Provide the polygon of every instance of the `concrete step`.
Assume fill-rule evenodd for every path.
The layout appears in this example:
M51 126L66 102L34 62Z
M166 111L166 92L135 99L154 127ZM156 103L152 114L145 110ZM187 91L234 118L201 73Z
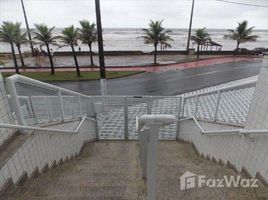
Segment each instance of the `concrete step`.
M82 198L87 199L143 199L145 191L144 183L141 177L141 170L139 166L138 148L136 142L99 142L88 144L84 149L81 155L73 160L55 168L39 176L35 179L30 181L30 186L26 183L23 187L13 189L7 192L5 198L25 200L32 199L78 199Z
M141 200L146 199L146 186L141 177L140 163L138 153L138 144L134 141L129 142L121 141L104 141L88 144L84 149L80 156L49 171L40 175L35 179L27 181L23 186L16 187L5 193L4 200L13 200L17 199L22 200L80 200L84 199L101 200L111 199L120 200ZM256 199L263 200L268 198L268 187L252 188L211 188L207 186L200 188L196 187L188 190L180 190L180 177L187 171L200 175L204 175L209 178L221 178L225 175L238 175L245 177L242 173L236 174L232 169L201 157L197 154L192 145L175 141L159 142L157 185L157 200L198 199L202 200L208 199L241 200L248 199L252 200Z

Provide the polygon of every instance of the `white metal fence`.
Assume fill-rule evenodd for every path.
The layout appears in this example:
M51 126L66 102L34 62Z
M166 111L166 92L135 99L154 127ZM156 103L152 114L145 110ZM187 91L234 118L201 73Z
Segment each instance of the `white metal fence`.
M207 120L212 121L216 121L234 124L243 125L246 121L247 115L251 101L253 96L256 83L256 79L248 82L215 90L208 91L199 93L193 95L185 96L184 98L182 112L182 117L187 117L194 116L198 118Z
M17 75L15 75L7 79L7 84L10 94L10 99L12 107L15 112L18 123L22 125L33 125L48 124L52 122L59 122L68 120L73 119L78 119L85 115L90 116L94 115L92 102L92 98L88 96L68 90L48 84L25 77Z
M99 102L103 103L104 107L104 112L97 115L100 139L138 139L138 134L136 130L136 117L146 114L171 114L175 115L179 118L180 111L181 107L182 98L179 96L168 97L146 96L133 96L135 97L127 96L108 96L104 97L94 97L94 102ZM159 134L159 139L175 139L177 131L177 124L173 124L160 129Z
M19 123L25 125L35 125L46 124L77 119L84 115L91 116L96 116L94 109L96 102L103 106L105 112L97 114L99 133L100 139L137 139L137 134L135 130L135 117L145 114L173 114L178 116L178 118L185 117L194 116L198 118L212 121L216 121L241 125L245 123L250 104L254 91L256 80L252 80L232 86L227 87L194 94L195 95L169 96L133 96L88 96L38 81L21 76L15 75L7 79L8 87L10 92L12 105ZM175 139L177 132L177 123L163 128L159 131L160 139Z

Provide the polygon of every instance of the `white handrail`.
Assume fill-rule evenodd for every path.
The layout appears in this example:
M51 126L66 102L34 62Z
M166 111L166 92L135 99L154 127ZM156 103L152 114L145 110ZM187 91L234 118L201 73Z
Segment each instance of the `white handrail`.
M88 98L93 96L83 94L70 90L60 87L43 82L20 75L16 74L7 78L7 80L13 80L11 81L15 83L17 82L29 84L34 86L38 87L55 91L55 92L61 90L61 92L63 92L67 94L71 94L76 96L80 96ZM142 98L146 98L151 97L153 96L133 95L124 95L127 97ZM154 96L152 97L167 98L171 98L175 96ZM123 96L113 95L109 95L109 97L121 97ZM102 97L107 97L105 96L94 96L95 98Z
M36 131L53 132L73 134L77 134L79 131L81 127L85 120L89 120L95 122L96 122L96 120L88 117L84 116L75 129L75 130L72 131L68 130L53 129L49 128L34 127L32 126L18 125L2 123L0 123L0 128L8 128L13 129L30 130Z
M220 130L207 131L204 129L194 116L186 118L185 118L178 121L194 120L194 121L198 127L202 134L208 135L223 134L237 134L246 135L257 134L261 134L268 135L268 130L253 130L237 129Z
M15 84L15 82L19 82L29 84L37 87L41 87L47 89L55 91L59 91L60 90L68 94L72 94L76 96L90 97L91 96L86 95L66 89L56 86L43 82L33 79L23 76L16 74L7 78L7 80L12 80Z
M191 97L201 96L208 95L214 93L216 93L220 91L220 92L228 90L230 90L243 87L253 85L257 83L257 80L251 80L243 83L241 83L234 85L228 86L218 89L213 89L209 91L206 91L190 95L188 95L184 96L184 99L193 98Z

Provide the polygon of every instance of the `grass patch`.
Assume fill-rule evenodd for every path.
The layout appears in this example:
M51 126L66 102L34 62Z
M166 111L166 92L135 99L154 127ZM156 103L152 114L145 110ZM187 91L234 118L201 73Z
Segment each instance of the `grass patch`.
M82 72L81 70L81 77L77 77L76 72L57 72L53 75L50 74L50 72L21 72L21 75L34 79L42 81L73 81L92 80L96 80L100 79L99 72ZM140 73L142 73L142 71L107 71L106 74L106 78L108 79L124 77L134 75ZM2 72L2 75L4 79L14 74L15 73L7 72Z
M81 72L81 76L79 78L76 74L76 72L57 72L53 75L50 74L50 72L21 72L21 75L38 80L43 81L72 81L91 80L96 80L100 79L100 77L99 72ZM124 77L134 75L140 73L142 73L142 71L107 71L106 74L106 78L108 79ZM4 79L14 74L15 73L7 72L3 72L2 74Z

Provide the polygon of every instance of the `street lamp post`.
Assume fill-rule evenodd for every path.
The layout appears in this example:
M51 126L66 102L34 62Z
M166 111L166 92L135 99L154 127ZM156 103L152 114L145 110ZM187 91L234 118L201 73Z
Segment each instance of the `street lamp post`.
M32 56L34 56L34 53L32 40L30 31L28 23L28 21L26 13L24 4L23 0L21 0L21 3L23 11L25 22L27 30L28 36L30 43L30 45Z
M190 21L188 33L188 37L186 50L189 54L189 50L191 35L192 23L194 10L195 0L192 0L192 5L191 12Z
M107 84L106 79L105 64L104 55L103 44L102 27L101 19L100 4L99 0L95 0L96 18L97 29L98 41L98 48L99 58L100 72L101 90L101 94L103 95L107 95Z

